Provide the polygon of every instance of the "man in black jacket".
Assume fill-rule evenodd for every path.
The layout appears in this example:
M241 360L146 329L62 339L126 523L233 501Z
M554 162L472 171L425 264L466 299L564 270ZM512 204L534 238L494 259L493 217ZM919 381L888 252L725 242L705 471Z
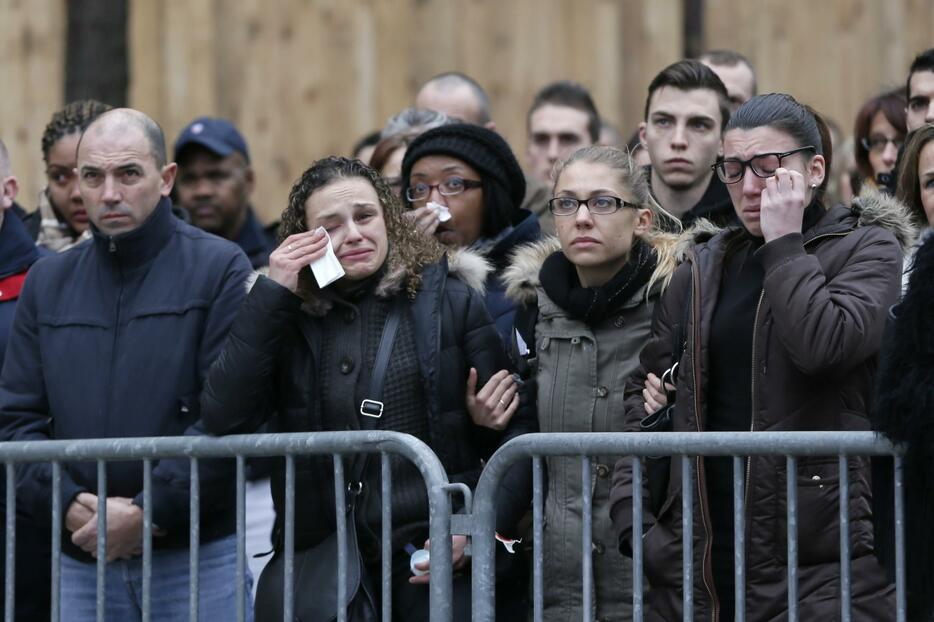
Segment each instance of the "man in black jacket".
M0 368L4 360L7 341L23 283L29 269L40 257L40 252L15 211L17 206L14 200L18 191L18 182L12 171L9 156L4 143L0 139ZM16 519L17 550L30 552L16 557L15 583L17 608L15 620L35 620L48 617L50 600L50 551L47 525L49 520L48 514L34 516L17 506ZM0 482L0 520L5 521L6 513L5 482ZM6 577L5 565L0 565L0 581ZM5 553L5 539L1 539L0 550ZM0 595L0 603L5 603L4 595Z
M94 239L33 265L23 287L0 379L0 431L5 440L28 440L181 435L195 432L202 381L244 297L250 266L243 252L234 245L173 218L168 197L175 178L176 164L166 162L164 138L158 124L140 112L121 108L98 117L80 137L77 160L80 189L92 226ZM95 565L98 511L107 511L107 617L128 621L140 617L143 469L138 461L108 464L106 490L99 489L94 463L65 463L59 493L66 512L62 565L62 609L77 619L92 619L95 611ZM173 620L187 612L188 461L158 461L152 472L153 547L152 590L159 595L160 612ZM235 608L235 540L233 536L233 501L227 487L216 485L226 474L226 463L202 462L200 480L210 499L202 498L200 561L201 607L222 619L233 619ZM18 467L18 496L25 507L40 510L48 506L53 493L49 464L29 464Z

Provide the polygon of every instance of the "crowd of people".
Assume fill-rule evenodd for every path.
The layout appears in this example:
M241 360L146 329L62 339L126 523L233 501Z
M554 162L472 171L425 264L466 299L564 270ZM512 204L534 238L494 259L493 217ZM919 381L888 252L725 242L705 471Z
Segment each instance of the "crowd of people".
M720 49L664 67L647 87L644 119L628 138L602 118L587 88L570 80L544 85L528 107L525 163L497 131L489 97L478 81L447 71L422 84L408 107L342 155L318 159L295 181L278 221L263 227L252 206L255 180L247 141L230 120L203 116L190 121L168 150L160 125L143 113L90 100L72 102L53 115L41 139L47 182L29 213L16 202L19 184L0 141L0 438L8 441L378 429L412 434L434 450L452 481L475 486L487 458L512 437L531 432L878 430L906 447L908 560L910 619L928 619L933 609L934 539L927 533L934 438L934 333L927 325L934 294L934 59L933 48L916 56L903 87L876 95L862 105L849 137L796 94L758 94L754 67L739 53ZM629 620L632 615L633 496L645 496L643 540L647 620L682 618L682 488L680 459L655 463L646 490L633 490L631 460L599 455L585 491L579 459L545 460L544 619ZM782 457L757 456L745 460L746 609L752 620L787 616L786 478L796 478L798 492L798 616L834 619L840 609L839 475L836 458L806 457L788 474ZM64 620L96 620L98 516L106 514L106 620L139 620L142 594L143 464L109 462L102 490L94 463L64 462L58 487L62 509L61 609ZM347 518L359 571L345 604L353 621L374 619L379 606L382 506L391 505L393 619L428 620L431 561L412 561L428 544L428 494L414 465L391 458L391 498L382 499L377 460L345 459L351 484ZM851 457L848 495L853 619L895 619L890 463ZM731 458L695 458L693 462L693 615L726 621L735 617L733 467ZM152 466L152 594L156 620L188 619L190 461L160 459ZM249 619L281 619L286 472L282 459L250 460L246 495ZM200 464L200 609L219 619L234 619L237 608L234 466L231 460L202 460ZM50 615L52 465L37 462L16 468L16 619L39 620ZM512 467L497 497L497 616L508 620L528 618L531 604L528 516L532 493L531 464ZM295 458L295 567L315 568L338 530L331 458ZM470 620L469 539L453 535L454 619ZM327 575L336 560L295 576L296 607L316 615L335 600L302 578ZM585 600L581 548L583 495L592 499L593 583Z

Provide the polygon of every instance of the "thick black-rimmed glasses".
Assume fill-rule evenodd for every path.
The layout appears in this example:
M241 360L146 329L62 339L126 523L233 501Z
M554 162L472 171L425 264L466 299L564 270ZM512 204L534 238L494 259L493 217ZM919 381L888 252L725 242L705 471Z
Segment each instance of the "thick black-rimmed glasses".
M437 188L442 196L451 196L459 194L469 189L482 187L482 182L474 180L464 179L460 177L452 176L437 184L429 184L421 182L411 185L406 191L406 198L411 202L421 201L427 199L430 195L433 189Z
M583 201L573 197L556 197L549 200L548 204L550 212L556 216L568 216L577 214L581 204L586 205L591 214L610 214L614 213L623 207L638 208L638 206L634 204L613 196L593 196Z
M783 159L794 154L805 151L817 151L813 144L781 153L769 153L759 154L747 160L741 160L737 158L729 158L721 160L712 166L723 183L728 184L737 183L743 179L746 167L750 168L755 175L761 178L766 178L774 176L776 171L782 164Z

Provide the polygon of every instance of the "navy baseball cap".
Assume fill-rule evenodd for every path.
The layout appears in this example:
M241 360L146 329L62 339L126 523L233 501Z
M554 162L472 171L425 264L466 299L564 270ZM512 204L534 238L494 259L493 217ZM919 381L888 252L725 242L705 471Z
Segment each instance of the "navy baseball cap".
M219 156L225 157L235 152L241 153L249 163L250 159L246 142L241 134L231 122L225 119L208 117L199 117L190 123L180 134L174 143L174 156L176 160L182 150L191 145L197 145L205 148Z

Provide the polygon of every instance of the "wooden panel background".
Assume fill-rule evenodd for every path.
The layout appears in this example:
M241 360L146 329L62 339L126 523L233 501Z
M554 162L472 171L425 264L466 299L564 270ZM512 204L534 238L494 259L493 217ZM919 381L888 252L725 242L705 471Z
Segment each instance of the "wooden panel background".
M436 73L455 68L476 77L492 95L494 119L522 161L525 149L525 112L535 91L548 81L572 77L590 87L604 116L628 133L641 119L647 83L660 68L680 57L683 47L681 0L130 0L130 104L150 114L164 126L170 144L183 125L198 114L232 117L248 139L257 173L256 207L266 221L278 216L292 182L313 159L332 153L346 153L355 140L410 103L417 84ZM786 90L808 101L848 128L862 99L885 86L900 84L915 52L934 43L934 4L927 0L705 0L705 36L708 47L733 47L747 54L758 67L761 91ZM0 134L9 145L23 188L23 203L31 208L42 182L39 139L50 114L62 104L65 0L0 0Z

